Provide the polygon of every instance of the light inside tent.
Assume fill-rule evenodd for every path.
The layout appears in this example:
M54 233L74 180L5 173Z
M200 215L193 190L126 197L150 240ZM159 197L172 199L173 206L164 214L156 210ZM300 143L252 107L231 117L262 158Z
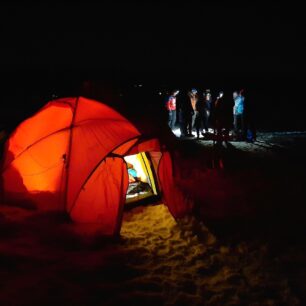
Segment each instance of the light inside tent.
M147 176L144 171L143 168L141 161L141 155L139 154L134 154L136 155L125 156L124 158L127 163L132 164L134 169L135 169L137 173L137 177L139 177L142 182L148 183L148 179Z

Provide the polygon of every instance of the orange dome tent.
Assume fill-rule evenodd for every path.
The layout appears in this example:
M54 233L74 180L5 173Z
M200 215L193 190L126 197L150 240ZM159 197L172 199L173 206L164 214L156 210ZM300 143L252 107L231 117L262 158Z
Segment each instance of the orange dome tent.
M123 208L128 185L128 174L124 156L141 152L148 152L152 157L151 165L157 176L163 200L175 218L183 216L191 208L190 204L175 185L173 178L171 154L161 147L157 138L147 138L138 131L135 126L115 110L99 102L81 97L77 98L65 98L52 101L47 104L33 116L21 123L9 138L6 144L2 173L4 197L6 201L27 200L34 204L38 209L47 210L67 211L74 221L88 223L99 223L103 232L107 234L117 234L120 230Z

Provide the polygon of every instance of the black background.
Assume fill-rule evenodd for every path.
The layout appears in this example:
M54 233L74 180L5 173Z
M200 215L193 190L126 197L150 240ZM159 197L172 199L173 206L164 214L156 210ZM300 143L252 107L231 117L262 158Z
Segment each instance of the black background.
M306 123L304 109L304 87L305 55L302 9L290 1L284 4L276 2L198 2L186 1L182 3L155 1L144 1L107 2L17 3L1 3L0 31L1 35L0 56L1 78L1 114L0 121L3 127L9 129L38 109L54 94L61 96L78 94L82 83L89 80L121 87L136 84L143 84L152 90L163 88L184 88L196 87L200 89L210 88L214 94L223 89L229 98L233 90L245 88L247 97L256 107L259 128L277 130L306 129Z

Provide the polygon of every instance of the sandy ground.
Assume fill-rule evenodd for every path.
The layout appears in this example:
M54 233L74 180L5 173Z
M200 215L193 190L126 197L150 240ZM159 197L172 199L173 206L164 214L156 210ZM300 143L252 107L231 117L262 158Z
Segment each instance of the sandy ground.
M0 305L122 305L220 305L301 305L305 304L306 280L306 270L305 229L302 216L304 202L295 210L304 187L303 164L298 160L306 142L305 134L268 134L260 135L258 144L233 143L234 153L226 147L213 156L217 161L221 159L224 167L212 167L210 155L201 160L202 167L192 167L193 156L211 152L211 143L202 141L193 142L198 151L187 150L184 156L188 169L181 169L186 176L177 178L185 192L192 193L197 200L197 217L187 217L177 223L163 204L138 207L125 213L121 236L115 239L102 238L95 228L71 224L61 215L43 214L21 208L2 205L0 211ZM191 182L196 178L207 183L205 188L196 188ZM289 192L280 192L280 188L289 184ZM262 217L263 208L268 205L272 207ZM268 188L261 190L268 182L272 182ZM253 179L245 182L250 173ZM294 208L295 214L287 213ZM263 183L253 184L260 179ZM276 205L282 209L275 210Z

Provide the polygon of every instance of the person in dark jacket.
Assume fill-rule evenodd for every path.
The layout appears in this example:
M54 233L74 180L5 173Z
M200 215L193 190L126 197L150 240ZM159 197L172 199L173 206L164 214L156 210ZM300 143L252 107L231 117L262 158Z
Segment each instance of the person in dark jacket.
M228 101L224 99L224 95L223 91L221 91L218 96L214 104L214 128L217 138L217 142L219 143L229 138L229 132L231 127L232 117L232 106Z
M209 89L207 89L205 93L203 95L204 100L203 117L203 127L205 132L208 133L209 131L211 114L212 110L212 97Z
M198 91L194 88L188 93L190 100L191 106L193 110L192 121L192 130L196 129L195 128L196 111L196 106L198 99L199 101Z
M196 131L197 137L198 140L200 137L200 132L202 132L203 128L204 117L205 109L205 100L203 99L198 98L196 101L194 110L195 112L194 127ZM200 98L200 95L199 96Z
M192 117L194 113L194 111L191 105L190 101L190 97L188 93L187 92L183 92L178 96L177 103L177 107L179 114L181 137L193 137L192 130Z
M244 114L245 112L245 128L246 126L245 137L247 142L252 142L256 141L256 111L255 106L250 99L248 95L247 98L243 101L245 101L244 105L245 109ZM240 90L240 95L244 97L245 97L245 92L242 88L242 90Z

